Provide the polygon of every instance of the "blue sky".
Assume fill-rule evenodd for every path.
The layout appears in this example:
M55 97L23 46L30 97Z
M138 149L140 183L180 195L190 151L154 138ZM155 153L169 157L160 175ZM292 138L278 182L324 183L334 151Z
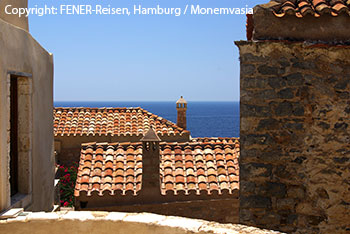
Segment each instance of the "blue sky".
M237 40L245 40L246 15L187 15L178 17L161 15L153 16L138 15L122 16L71 15L39 16L34 15L29 18L31 33L45 49L54 54L55 71L54 92L55 101L174 101L182 94L188 101L239 101L239 69L238 50L233 42ZM269 0L149 0L145 1L133 0L29 0L29 7L47 5L73 4L110 5L114 7L128 7L132 9L134 4L141 4L145 7L153 7L158 4L162 7L183 7L187 4L198 4L202 7L251 7Z

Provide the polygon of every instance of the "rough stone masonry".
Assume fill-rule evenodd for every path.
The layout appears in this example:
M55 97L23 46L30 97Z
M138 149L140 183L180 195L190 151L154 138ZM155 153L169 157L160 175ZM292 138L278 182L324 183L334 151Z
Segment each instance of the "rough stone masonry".
M301 42L242 41L236 43L240 50L241 72L241 120L240 193L240 223L292 233L350 233L350 227L350 115L350 46L313 45Z

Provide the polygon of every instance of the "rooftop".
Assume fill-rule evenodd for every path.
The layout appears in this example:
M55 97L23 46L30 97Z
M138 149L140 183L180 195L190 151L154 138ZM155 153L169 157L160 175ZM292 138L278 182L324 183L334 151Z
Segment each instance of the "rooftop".
M286 15L295 15L298 17L302 17L307 15L311 15L317 17L324 14L329 14L333 16L337 16L343 13L350 16L350 2L346 0L274 0L264 6L271 8L277 17L283 17Z
M135 108L88 108L84 107L72 108L61 108L59 107L54 109L54 136L78 136L89 135L96 136L107 135L116 136L139 135L143 136L150 128L154 129L158 135L176 135L190 132L179 127L172 122L149 112L139 107Z
M197 138L192 141L185 143L179 143L175 142L171 143L163 142L160 143L160 166L161 194L165 195L170 194L176 195L180 193L185 195L194 194L205 194L209 195L214 194L230 194L239 189L239 168L238 163L239 151L239 142L237 138ZM105 143L101 144L93 143L85 144L82 149L75 192L75 196L79 196L83 193L90 197L94 193L100 196L107 194L114 195L136 195L141 190L142 174L142 145L140 141L135 143Z

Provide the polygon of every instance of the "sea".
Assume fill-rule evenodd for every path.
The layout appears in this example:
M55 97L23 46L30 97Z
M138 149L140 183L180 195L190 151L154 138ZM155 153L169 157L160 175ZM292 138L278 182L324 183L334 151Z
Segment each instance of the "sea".
M239 102L188 102L187 115L187 128L191 133L191 137L239 137L240 128L239 130L240 123ZM177 114L175 102L146 102L142 101L136 102L137 101L129 102L87 102L81 101L77 102L69 101L57 101L53 103L55 107L140 107L152 113L176 123L177 118Z

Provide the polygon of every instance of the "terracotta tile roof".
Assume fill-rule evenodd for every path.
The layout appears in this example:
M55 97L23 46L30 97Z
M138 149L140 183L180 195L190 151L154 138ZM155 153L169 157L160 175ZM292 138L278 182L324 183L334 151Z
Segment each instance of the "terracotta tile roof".
M318 17L324 14L330 14L334 16L344 13L350 15L350 0L276 0L271 2L269 6L273 11L276 16L281 17L288 15L295 15L298 17L302 17L309 14Z
M172 134L175 135L184 133L188 131L182 129L172 122L151 113L141 108L87 108L82 107L78 108L54 108L54 136L87 135L113 135L111 136L119 135L144 135L150 127L154 128L159 135L168 135Z
M210 144L235 144L237 149L239 149L239 138L227 137L200 137L198 138L193 138L191 141L191 143L195 143Z
M239 189L239 168L238 159L240 151L239 148L239 143L237 138L226 138L210 140L209 138L196 138L194 141L186 143L175 143L160 142L160 154L161 158L160 163L161 191L162 195L171 194L219 194L230 194ZM83 145L81 155L75 192L75 196L80 196L80 193L86 193L88 197L95 193L102 197L104 194L119 195L136 195L141 189L142 185L142 144L139 142L135 143L109 143L100 144L92 143Z

